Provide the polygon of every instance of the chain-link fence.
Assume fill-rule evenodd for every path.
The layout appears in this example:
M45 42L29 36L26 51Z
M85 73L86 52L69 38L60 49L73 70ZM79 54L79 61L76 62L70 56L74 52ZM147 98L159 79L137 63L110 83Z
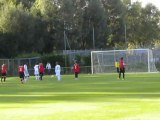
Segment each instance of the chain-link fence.
M7 68L7 75L12 76L14 76L18 74L18 66L21 64L27 64L30 72L31 69L32 71L35 64L40 62L42 60L38 57L33 57L35 58L25 58L11 59L0 59L0 65L5 64L6 64Z
M28 66L28 68L30 75L34 75L34 66L35 64L40 62L41 60L41 58L39 57L33 57L31 58L26 58L10 59L0 59L0 65L5 64L7 65L7 75L9 76L13 76L18 75L18 67L21 63L23 64L27 64ZM68 51L62 54L66 54L69 55L69 60L72 65L73 63L73 58L74 60L76 55L82 56L86 55L90 55L91 50L90 52L90 50L85 51L87 50L82 51L83 50L79 51ZM152 49L153 55L153 60L155 63L155 65L158 71L160 71L160 48L156 48L158 49ZM61 66L61 74L71 74L73 73L72 68L73 67L65 67ZM80 62L81 66L81 73L91 73L91 66L83 66ZM52 66L51 73L52 74L56 73L54 71L54 66ZM47 74L47 71L45 71L45 74ZM45 65L44 66L45 68Z
M34 66L35 64L40 62L42 60L38 57L33 57L35 58L27 58L11 59L0 59L0 65L5 64L6 64L7 68L7 76L17 76L18 74L18 66L21 64L27 64L29 73L30 75L34 75ZM61 67L61 74L71 74L73 73L72 68L73 67ZM91 67L89 66L81 66L81 73L91 73ZM51 74L55 74L54 66L53 67L52 65ZM48 74L47 70L45 70L45 74L47 75ZM45 68L45 65L44 66Z
M153 58L155 59L153 59L155 63L157 70L160 71L160 48L156 48L152 50L153 52Z

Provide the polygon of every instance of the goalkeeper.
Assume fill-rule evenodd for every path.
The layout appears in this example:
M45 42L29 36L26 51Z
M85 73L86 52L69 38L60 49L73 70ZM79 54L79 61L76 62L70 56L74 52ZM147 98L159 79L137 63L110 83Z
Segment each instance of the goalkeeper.
M116 58L115 65L117 73L119 73L119 62Z

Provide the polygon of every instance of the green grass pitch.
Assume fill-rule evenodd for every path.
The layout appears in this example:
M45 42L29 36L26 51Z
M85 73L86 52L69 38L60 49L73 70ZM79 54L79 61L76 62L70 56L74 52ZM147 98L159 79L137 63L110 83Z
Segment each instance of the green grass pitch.
M7 78L7 83L0 83L0 120L160 120L160 73L155 73L151 74L126 74L126 80L117 80L117 74L99 74L95 75L79 74L79 80L74 80L74 75L62 75L62 81L57 81L55 77L51 79L51 76L44 76L43 81L37 81L34 77L30 77L29 81L25 84L21 84L18 77L13 77Z

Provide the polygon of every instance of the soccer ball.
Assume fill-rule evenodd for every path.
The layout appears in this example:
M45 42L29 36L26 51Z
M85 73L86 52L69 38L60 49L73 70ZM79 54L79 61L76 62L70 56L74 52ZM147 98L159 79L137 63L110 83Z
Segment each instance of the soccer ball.
M51 78L55 77L53 76L55 75L51 75Z

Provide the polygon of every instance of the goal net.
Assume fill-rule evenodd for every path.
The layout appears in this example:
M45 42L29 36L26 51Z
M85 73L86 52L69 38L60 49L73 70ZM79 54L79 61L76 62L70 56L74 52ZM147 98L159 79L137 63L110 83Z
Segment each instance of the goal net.
M117 60L119 61L122 56L126 65L126 67L125 68L127 72L157 72L157 70L155 66L155 62L153 57L152 50L148 49L130 49L128 50L118 50L100 51L91 51L91 68L92 74L97 73L112 73L116 72L115 63L116 59Z

